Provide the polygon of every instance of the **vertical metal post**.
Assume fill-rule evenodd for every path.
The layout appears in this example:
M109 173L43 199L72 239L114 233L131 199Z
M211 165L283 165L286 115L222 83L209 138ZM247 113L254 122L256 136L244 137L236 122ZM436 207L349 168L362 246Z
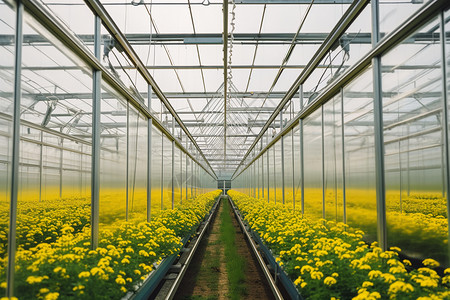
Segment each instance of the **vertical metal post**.
M191 175L190 177L191 181L190 179L191 183L190 187L191 193L191 198L193 198L193 183L194 177L193 179L194 175L193 170L194 161L192 159L191 162Z
M445 18L444 13L445 12L441 11L440 16L440 28L441 32L440 37L441 48L442 70L443 102L443 125L444 139L443 139L445 158L445 188L447 203L447 212L449 216L450 214L450 159L449 136L449 120L448 113L449 115L448 92L449 94L447 83L448 83L447 62L446 36L445 25ZM448 237L447 255L450 259L450 240ZM448 219L448 231L450 236L450 219Z
M174 202L175 196L174 192L175 178L175 140L172 140L172 155L171 176L172 174L171 183L171 193L172 209L174 209ZM174 136L175 121L173 117L172 120L172 133Z
M164 208L163 201L164 203L164 133L162 133L161 138L161 172L160 181L161 179L160 186L160 190L161 198L160 196L161 206L161 210L165 209Z
M63 184L63 157L64 145L63 147L64 140L65 139L61 138L60 161L59 159L59 172L60 176L59 181L59 198L62 198ZM81 180L80 180L82 183L83 175L83 154L80 155L81 157L80 168ZM81 145L81 152L83 153L83 145Z
M43 132L41 129L40 134L40 149L39 168L39 202L41 202L42 198L42 191L43 173Z
M284 140L285 136L283 134L281 137L281 161L282 181L282 200L283 206L285 203L285 170L284 147Z
M180 149L179 148L180 158L180 166L179 164L180 170L179 168L180 176L180 180L178 181L179 185L180 205L183 201L182 197L183 199L183 155L185 155L185 153Z
M299 138L300 146L300 176L301 198L301 212L303 216L304 214L304 207L305 201L304 196L305 192L304 185L304 155L303 134L303 119L299 119L299 130L300 140ZM304 110L303 109L303 97L304 99L303 90L303 85L300 85L299 89L300 97L300 111Z
M15 26L16 30L15 43L14 82L14 98L12 138L11 187L9 231L7 250L8 257L7 268L7 272L6 276L7 280L6 295L11 298L13 297L14 285L15 262L16 246L16 237L18 192L20 149L20 115L21 93L21 74L22 52L22 45L23 37L22 33L23 17L23 6L21 0L17 1L16 21Z
M262 198L265 198L265 182L264 184L265 179L264 174L265 174L264 169L264 158L265 154L266 153L262 154L260 158L261 162L261 181L262 187ZM262 140L261 138L261 151L262 149Z
M277 190L278 190L277 185L276 176L274 176L274 201L276 204L277 200L276 198ZM275 144L272 146L273 150L273 165L274 175L275 175L276 166L275 153Z
M100 70L93 70L93 87L92 120L92 164L91 168L92 172L91 177L91 248L95 250L98 246L99 226L99 209L100 193L99 195L100 187L100 153L101 113L101 79L102 75ZM101 20L99 16L95 16L95 36L94 45L96 58L100 60L101 58Z
M342 154L342 172L343 198L343 221L346 225L347 222L346 199L346 173L345 168L346 164L345 159L346 156L345 151L345 139L344 118L344 94L343 89L342 87L340 91L341 99L341 132Z
M187 201L188 197L188 163L189 157L186 153L185 166L185 198ZM187 144L188 139L186 139L186 150L188 142Z
M151 213L152 191L152 125L152 118L148 118L147 127L148 125L147 132L148 139L147 150L147 222L151 222ZM149 84L148 95L148 100L147 98L149 110L151 107L151 87Z
M130 148L130 134L129 130L130 124L130 117L129 119L130 113L130 105L128 101L127 104L127 108L126 113L127 111L126 122L127 123L126 130L126 180L126 221L128 221L129 217L129 174L130 156L129 158L130 151L129 146Z
M376 192L377 214L377 238L381 248L387 250L386 215L385 190L384 154L383 120L382 92L381 79L381 58L379 56L373 58L372 62L373 68L374 109L374 125L375 147L375 158L376 180ZM379 0L375 0L371 2L372 8L372 46L375 47L379 40L380 35L379 28Z
M267 164L267 198L268 204L270 201L270 149L268 149L266 150Z
M295 210L295 203L296 199L295 194L295 184L294 180L295 176L295 166L294 143L294 132L292 129L290 133L291 137L291 158L292 182L292 190L293 200L292 198L293 204L293 210Z
M321 149L322 169L322 218L326 220L326 215L325 208L326 210L325 199L325 158L324 153L325 155L324 146L324 105L322 105L321 108Z
M260 175L261 177L260 172L260 159L257 160L257 166L256 164L257 170L257 181L258 185L257 196L259 200L260 197Z

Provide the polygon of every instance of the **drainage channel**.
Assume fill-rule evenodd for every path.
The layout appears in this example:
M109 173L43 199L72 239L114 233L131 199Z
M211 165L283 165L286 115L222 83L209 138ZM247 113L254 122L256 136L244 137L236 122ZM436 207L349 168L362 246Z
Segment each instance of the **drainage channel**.
M204 300L202 299L259 299L264 300L283 299L277 288L271 286L274 282L268 281L262 267L237 219L227 196L222 196L217 207L211 217L208 227L200 230L205 233L198 239L194 238L181 255L178 263L169 270L158 293L151 296L150 299ZM183 264L183 256L189 256L189 264ZM192 249L188 250L190 244L196 244ZM180 270L185 266L183 274Z

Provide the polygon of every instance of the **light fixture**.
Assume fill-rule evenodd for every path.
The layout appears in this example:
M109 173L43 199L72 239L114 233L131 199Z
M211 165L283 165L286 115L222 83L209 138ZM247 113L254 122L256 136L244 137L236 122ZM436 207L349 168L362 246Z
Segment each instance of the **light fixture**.
M211 5L210 4L210 1L208 0L203 0L202 5L207 6Z

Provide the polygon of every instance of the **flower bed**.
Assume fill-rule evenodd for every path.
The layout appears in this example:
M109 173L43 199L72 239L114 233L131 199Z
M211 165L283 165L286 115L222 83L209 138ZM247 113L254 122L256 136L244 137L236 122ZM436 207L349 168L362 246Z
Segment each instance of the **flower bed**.
M383 252L374 242L370 247L362 239L364 233L359 230L353 230L343 223L338 223L322 220L315 221L304 218L299 214L279 204L268 203L264 200L256 199L235 191L229 191L228 193L250 227L260 235L267 247L271 249L279 264L288 275L300 291L302 296L308 299L439 299L450 298L450 268L444 271L445 275L441 278L433 268L439 267L439 263L431 259L423 260L423 268L413 269L410 262L406 260L401 261L398 257L399 249L395 247Z
M115 224L100 232L99 248L90 251L90 233L89 218L83 218L84 224L79 224L77 228L73 227L73 221L69 221L62 225L55 225L58 229L50 232L51 240L43 236L40 243L35 245L20 244L20 238L16 258L15 288L18 299L119 299L145 279L155 266L166 256L179 252L182 238L191 232L208 213L220 191L215 191L198 196L196 199L189 200L173 210L164 210L150 222L123 222ZM60 223L58 216L68 216L73 209L72 205L68 207L69 211L65 212L62 206L52 212L47 203L42 202L48 212L48 218L56 224ZM47 233L47 228L36 228L38 232ZM48 223L37 223L37 227L41 226L48 227ZM6 288L6 283L2 282L1 289ZM84 206L84 201L79 201L80 207ZM1 268L0 272L4 274L5 270ZM19 227L18 232L23 232Z

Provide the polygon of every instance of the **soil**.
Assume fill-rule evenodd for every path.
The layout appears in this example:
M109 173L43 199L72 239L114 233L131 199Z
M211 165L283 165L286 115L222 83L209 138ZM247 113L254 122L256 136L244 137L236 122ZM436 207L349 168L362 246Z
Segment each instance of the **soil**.
M246 266L245 275L246 297L243 299L255 299L266 300L275 299L272 292L262 271L261 270L256 258L253 253L250 246L243 233L240 226L231 209L230 208L230 213L232 216L232 221L236 231L236 244L237 250L239 255L243 257L247 263Z
M174 299L179 300L207 300L217 299L222 300L229 299L228 294L229 286L224 253L224 247L220 241L220 230L221 220L220 215L223 209L223 204L220 203L208 233L201 242L179 287ZM232 211L231 210L233 226L236 228L236 244L239 254L247 261L245 276L246 296L242 299L258 299L265 300L274 299L273 295L256 260L253 255L246 240Z

